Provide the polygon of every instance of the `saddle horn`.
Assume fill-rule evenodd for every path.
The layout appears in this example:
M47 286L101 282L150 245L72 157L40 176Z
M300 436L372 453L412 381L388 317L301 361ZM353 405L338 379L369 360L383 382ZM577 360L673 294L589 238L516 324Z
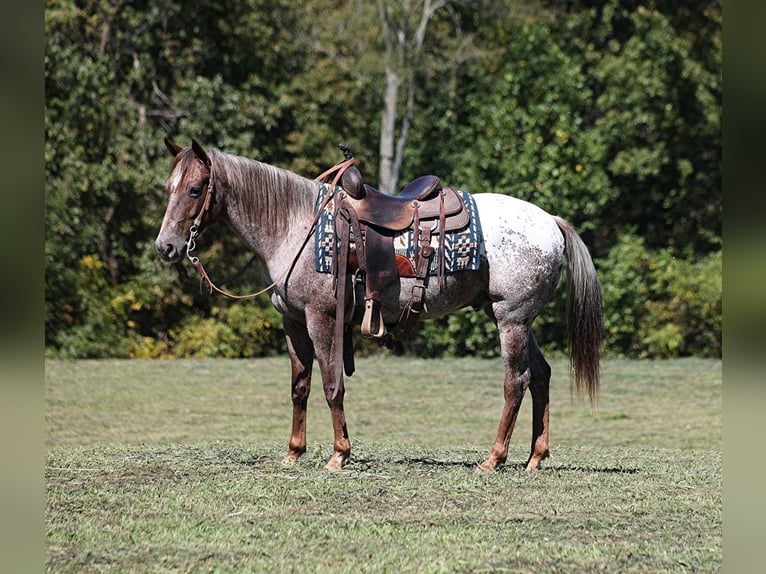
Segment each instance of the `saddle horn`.
M354 165L350 165L343 173L340 180L341 186L349 195L355 199L361 199L365 194L362 175L358 168ZM340 143L338 147L343 151L345 160L349 160L353 159L353 155L349 146L345 143Z

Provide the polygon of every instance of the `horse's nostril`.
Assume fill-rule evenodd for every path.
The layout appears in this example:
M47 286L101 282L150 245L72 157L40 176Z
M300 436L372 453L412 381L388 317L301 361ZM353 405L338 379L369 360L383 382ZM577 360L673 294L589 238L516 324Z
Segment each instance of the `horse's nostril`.
M156 250L160 257L166 260L172 259L175 254L175 250L174 246L170 243L166 243L156 242Z

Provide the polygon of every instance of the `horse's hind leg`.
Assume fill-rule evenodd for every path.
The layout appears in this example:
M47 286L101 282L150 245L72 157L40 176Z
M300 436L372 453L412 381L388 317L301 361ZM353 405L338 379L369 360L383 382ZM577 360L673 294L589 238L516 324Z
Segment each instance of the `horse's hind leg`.
M293 407L292 427L288 451L283 463L294 463L306 450L306 427L307 407L310 390L312 369L314 357L314 348L305 325L285 317L283 323L291 365L291 392Z
M493 471L507 460L509 444L521 403L530 379L530 373L528 358L529 327L522 324L503 328L498 322L501 349L505 367L504 392L504 407L502 413L495 443L491 448L488 458L479 465L478 471Z
M532 417L532 439L530 456L527 463L526 470L535 470L543 459L547 458L549 454L549 444L548 440L549 428L549 388L551 372L551 368L543 356L530 330L529 342L530 386L533 404Z

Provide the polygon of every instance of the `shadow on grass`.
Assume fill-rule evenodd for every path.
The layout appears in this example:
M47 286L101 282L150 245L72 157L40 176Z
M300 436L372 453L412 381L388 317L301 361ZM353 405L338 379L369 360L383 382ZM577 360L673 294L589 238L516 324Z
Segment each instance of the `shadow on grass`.
M636 474L640 472L640 468L610 467L580 466L558 465L546 466L541 469L542 471L549 470L559 472L599 473L604 474Z
M478 465L478 461L470 462L466 461L446 460L436 459L428 457L410 457L406 458L402 458L395 461L396 464L413 465L417 464L430 467L457 467L472 468Z
M429 457L401 457L390 460L383 458L353 456L346 468L348 470L354 470L362 472L384 467L388 464L392 464L409 467L419 466L425 468L456 468L475 469L480 464L480 460L472 460L440 459ZM618 475L622 474L631 475L640 473L641 469L632 467L612 466L597 466L554 464L547 464L543 461L538 472L545 473L577 473ZM252 454L245 456L238 452L238 456L229 457L243 465L251 467L274 464L274 459L269 455L260 455ZM503 464L496 472L524 472L526 463Z
M581 466L561 465L547 465L543 462L539 470L541 472L566 472L612 474L636 474L640 472L639 468L612 467ZM479 461L466 461L435 459L427 457L410 457L406 458L401 458L395 461L396 464L413 465L420 465L430 467L455 467L474 468L478 466ZM498 468L498 472L504 472L523 471L526 465L522 463L515 464L506 464ZM370 463L374 461L364 461Z

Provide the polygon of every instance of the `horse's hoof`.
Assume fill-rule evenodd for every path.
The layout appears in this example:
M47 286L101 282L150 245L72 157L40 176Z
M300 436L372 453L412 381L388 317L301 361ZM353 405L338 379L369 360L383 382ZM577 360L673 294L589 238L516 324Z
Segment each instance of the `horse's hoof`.
M529 459L525 468L526 471L535 471L539 469L541 462L549 457L549 451L546 451L541 454L537 455L531 455Z
M496 468L488 465L485 463L475 466L474 473L478 475L486 475L494 473L496 470Z
M348 457L344 457L340 455L336 454L331 457L328 461L324 468L329 471L340 471L346 464L348 460Z
M337 472L342 470L344 465L335 461L331 460L324 466L324 470L331 472Z
M287 455L286 455L282 461L282 464L287 465L291 465L295 464L298 460L300 456L301 455L291 453Z

